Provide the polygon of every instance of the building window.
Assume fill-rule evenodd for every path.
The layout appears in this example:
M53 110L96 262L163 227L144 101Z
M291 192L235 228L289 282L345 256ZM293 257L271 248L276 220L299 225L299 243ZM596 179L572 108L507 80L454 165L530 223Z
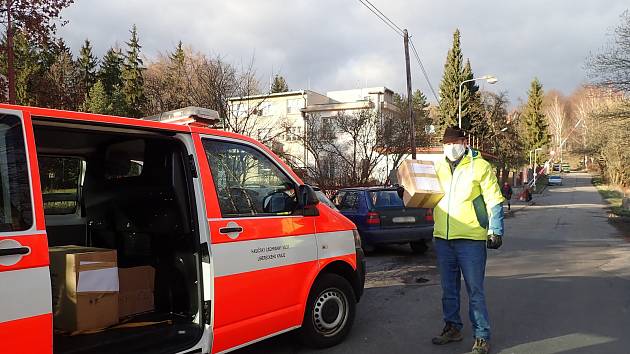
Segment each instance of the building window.
M291 127L287 127L283 138L284 138L285 141L298 141L302 139L302 127L298 126L293 126Z
M300 113L300 109L303 108L303 104L304 100L302 98L298 98L296 99L291 99L287 100L287 114L296 114Z
M273 114L272 109L272 103L270 102L264 102L259 105L259 109L258 107L261 116L269 116Z

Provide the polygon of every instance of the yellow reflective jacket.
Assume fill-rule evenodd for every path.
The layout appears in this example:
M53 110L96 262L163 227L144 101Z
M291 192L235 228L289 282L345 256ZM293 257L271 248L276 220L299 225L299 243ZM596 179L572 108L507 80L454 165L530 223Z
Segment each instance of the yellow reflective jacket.
M461 239L486 240L488 233L503 235L503 212L501 204L504 200L492 166L482 158L479 152L470 148L451 174L451 168L446 159L437 162L435 166L437 174L444 196L434 209L434 237L446 239Z

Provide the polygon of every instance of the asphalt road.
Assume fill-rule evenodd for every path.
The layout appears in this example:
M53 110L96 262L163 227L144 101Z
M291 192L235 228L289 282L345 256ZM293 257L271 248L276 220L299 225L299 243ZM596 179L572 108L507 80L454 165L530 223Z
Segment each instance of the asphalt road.
M493 332L492 353L524 353L541 354L564 353L630 353L630 245L607 221L604 204L586 174L564 174L564 186L549 187L541 196L535 196L535 206L513 205L514 212L506 221L506 234L503 248L490 252L487 270L486 291ZM254 353L466 353L470 351L472 340L469 322L465 320L464 341L439 347L431 344L429 339L442 328L439 280L434 265L435 259L431 250L426 256L412 256L405 247L395 247L368 258L368 288L358 307L354 329L343 343L327 350L315 351L302 347L293 340L290 334L264 341L242 350L239 354ZM464 295L462 317L467 320L467 301Z

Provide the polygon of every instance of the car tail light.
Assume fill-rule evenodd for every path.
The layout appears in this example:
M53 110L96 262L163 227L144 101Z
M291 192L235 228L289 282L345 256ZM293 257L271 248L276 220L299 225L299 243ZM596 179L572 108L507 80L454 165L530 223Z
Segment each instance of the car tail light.
M369 225L379 225L380 223L380 217L378 213L376 212L368 212L367 217L366 223Z
M425 217L425 221L429 222L433 222L434 221L433 216L433 210L431 209L427 209L426 212Z

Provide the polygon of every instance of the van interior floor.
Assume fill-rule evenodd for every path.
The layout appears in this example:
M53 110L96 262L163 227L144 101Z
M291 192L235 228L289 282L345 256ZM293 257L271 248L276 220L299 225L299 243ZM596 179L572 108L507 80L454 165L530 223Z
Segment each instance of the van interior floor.
M100 332L74 335L55 333L53 343L54 353L75 354L86 354L139 353L169 353L178 348L188 348L197 342L203 331L201 326L175 315L154 313L135 316L129 320Z

